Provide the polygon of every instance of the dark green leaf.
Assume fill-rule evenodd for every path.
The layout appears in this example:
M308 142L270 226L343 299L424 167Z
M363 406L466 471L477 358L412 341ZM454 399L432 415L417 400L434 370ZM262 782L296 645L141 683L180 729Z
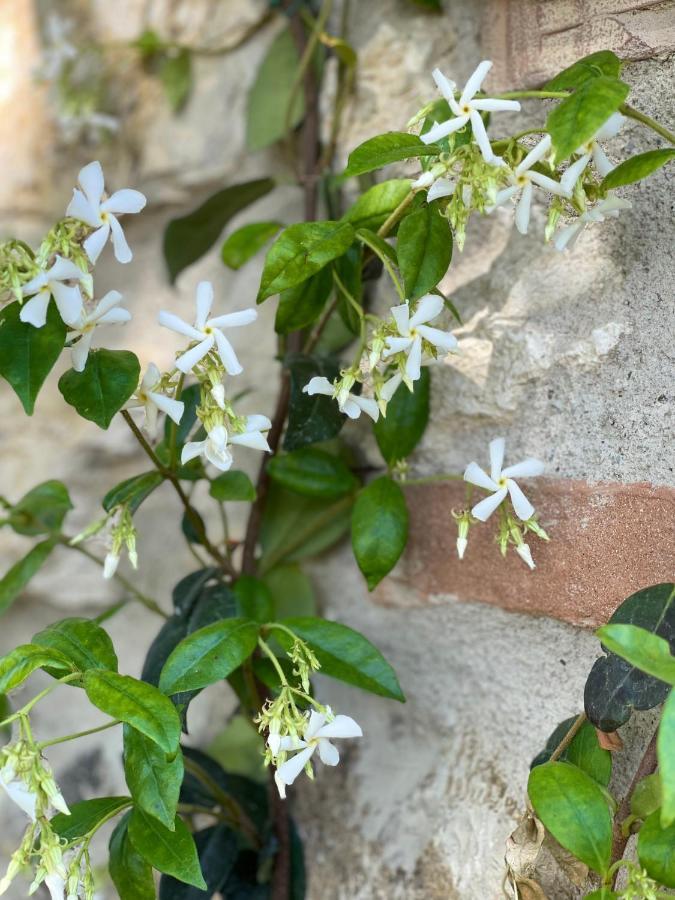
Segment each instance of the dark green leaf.
M356 243L341 257L334 264L339 283L336 279L336 292L338 300L337 309L342 321L353 335L359 335L361 328L361 318L352 301L363 307L363 286L362 282L363 256L362 248Z
M221 257L226 266L234 270L238 270L264 247L277 233L283 227L283 223L276 221L266 221L247 224L241 227L228 236L223 245L221 252Z
M131 843L128 833L128 825L132 813L127 813L123 819L117 825L111 836L109 844L109 871L113 882L121 900L155 900L156 896L154 880L151 866L140 856Z
M632 157L619 164L604 178L600 188L604 190L609 190L638 181L647 177L670 161L675 158L675 148L664 148L646 152Z
M0 580L0 613L4 612L12 603L44 563L54 547L54 542L51 538L34 545L27 555L12 566Z
M577 766L605 787L609 784L612 770L612 754L600 746L595 729L589 722L585 722L574 737L571 743L561 756L561 761L567 761ZM572 717L559 724L549 738L544 749L532 762L532 767L548 762L552 753L558 746L577 719Z
M103 508L108 512L120 505L124 504L128 505L129 511L133 515L143 502L163 481L163 475L155 470L131 477L120 483L107 492L102 501Z
M233 590L236 597L239 615L261 623L269 622L274 616L274 603L272 595L266 584L257 578L247 575L243 575L234 583Z
M160 881L159 900L205 900L224 888L238 854L239 846L236 834L226 825L220 824L195 833L194 838L202 872L207 885L207 892L193 886L185 884L168 875L163 875Z
M337 457L313 447L306 447L289 453L273 457L268 461L267 471L271 478L285 488L296 493L306 496L327 499L336 499L354 491L359 485L359 481L343 461Z
M257 300L259 303L271 296L299 285L332 261L343 254L353 242L355 238L354 229L347 221L321 221L319 222L302 222L288 227L281 233L267 253Z
M394 566L405 548L408 535L408 513L403 492L397 483L387 476L382 476L369 484L358 496L352 512L352 544L356 560L366 579L369 590L373 589Z
M617 78L620 74L622 62L612 51L602 50L591 54L579 60L558 74L544 85L544 89L548 91L557 91L578 88L590 80L602 75Z
M411 302L418 299L436 287L446 273L451 261L452 251L452 234L447 220L441 215L438 202L432 202L405 216L399 227L397 247L398 259L404 282L405 295Z
M438 146L425 144L418 136L409 133L389 132L369 139L360 145L349 155L348 164L343 174L345 177L361 175L395 162L411 158L430 156L436 156L442 151Z
M315 616L317 611L317 603L314 591L310 579L297 563L290 563L276 566L264 575L264 582L268 587L272 595L274 606L274 615L277 619L292 616Z
M675 822L666 828L661 827L660 814L658 810L648 817L639 832L637 849L640 863L644 868L649 876L666 887L675 888Z
M180 722L175 707L167 697L155 687L145 682L113 672L95 669L91 669L84 675L84 687L90 702L110 716L132 726L154 741L168 754L176 754L180 736Z
M190 543L197 544L201 544L203 540L203 536L207 534L207 527L200 513L193 509L191 515L183 514L181 521L181 529L184 536ZM195 519L199 524L199 531L195 524Z
M632 666L673 686L675 685L675 657L671 653L668 641L638 626L625 624L609 624L598 629L596 633L605 648L629 662Z
M4 694L0 694L0 721L3 721L11 715L12 711L12 707L9 698ZM3 742L3 744L7 743L11 740L12 730L12 723L8 723L0 726L0 738Z
M528 785L528 794L537 815L559 843L592 869L603 876L610 864L612 846L612 821L605 794L600 786L588 775L577 767L566 762L549 762L531 769Z
M285 363L290 373L291 389L287 430L284 439L283 446L286 451L296 450L307 445L327 440L337 435L341 429L345 418L332 398L319 394L311 396L303 392L304 388L314 376L325 376L331 383L340 372L337 364L331 357L307 356L297 354L288 357Z
M242 471L232 470L219 475L211 482L209 493L215 499L221 502L231 501L248 502L254 501L256 497L256 490L248 475Z
M17 504L12 507L9 518L9 524L18 534L33 535L45 534L59 531L66 514L73 506L66 488L60 481L52 480L43 483L30 490Z
M80 840L98 828L101 824L126 807L130 806L132 801L130 797L119 796L98 798L83 801L70 806L70 816L61 813L53 817L50 821L52 828L63 840L71 842Z
M210 197L191 213L170 221L164 233L163 250L169 273L170 281L174 283L179 273L204 255L217 241L228 222L239 212L271 191L275 185L274 179L262 178L224 188Z
M73 617L56 622L33 636L33 643L59 652L71 662L74 668L82 672L94 669L117 671L118 661L111 638L104 629L93 620Z
M0 694L5 694L17 687L37 669L48 666L60 670L60 676L67 674L72 668L70 660L56 650L51 650L35 644L25 644L19 646L0 659Z
M624 101L629 91L629 86L613 77L601 75L586 81L569 97L561 102L549 113L546 124L546 130L551 134L556 164L566 159L579 147L589 140Z
M363 228L377 231L391 214L409 194L411 182L409 179L391 179L374 186L361 195L355 203L343 217L344 221L349 222L355 230Z
M655 773L647 776L638 782L630 798L630 808L632 815L641 819L645 819L655 811L660 809L662 800L661 778L659 774Z
M140 372L140 367L137 357L129 351L115 351L98 348L90 353L84 370L80 374L72 369L62 375L58 384L59 389L67 403L74 407L81 416L93 422L103 429L107 429L114 416L137 388Z
M675 821L675 692L671 691L662 712L657 741L657 749L662 797L661 822L662 827L670 827Z
M20 304L16 302L8 305L0 311L0 376L6 379L18 396L27 414L32 415L37 396L47 376L58 359L66 339L66 326L61 319L55 303L49 302L46 324L39 328L19 320Z
M128 831L132 845L145 861L159 871L172 876L183 882L205 890L207 886L202 875L194 839L178 815L175 819L175 831L170 831L157 820L135 807L129 822Z
M442 0L411 0L411 2L418 6L423 7L435 12L440 12L443 8L442 4Z
M179 399L184 403L184 411L180 422L177 426L167 416L165 420L164 432L165 442L169 443L173 429L175 428L176 445L179 449L186 441L196 421L197 415L197 408L200 402L201 392L200 384L193 384L183 389Z
M421 439L428 422L430 406L430 374L428 368L422 368L420 379L414 383L414 392L410 392L405 384L401 384L388 404L385 417L381 417L374 425L373 429L380 450L386 462L391 465L411 454Z
M255 81L249 93L248 99L246 143L249 149L255 151L273 144L285 135L287 124L291 127L297 126L304 116L303 90L296 90L290 115L287 115L299 62L296 46L289 28L284 28L273 41L257 73Z
M192 72L192 59L190 50L184 47L167 54L160 63L159 74L169 105L174 112L179 112L185 104L192 88L193 81Z
M281 292L275 320L275 331L280 334L287 334L293 331L300 330L313 323L320 315L331 292L333 284L332 271L330 267L325 267L308 279L297 286Z
M172 759L155 743L134 728L124 725L124 768L126 781L136 806L142 809L149 815L157 819L169 829L173 831L179 794L183 776L183 758L180 749Z

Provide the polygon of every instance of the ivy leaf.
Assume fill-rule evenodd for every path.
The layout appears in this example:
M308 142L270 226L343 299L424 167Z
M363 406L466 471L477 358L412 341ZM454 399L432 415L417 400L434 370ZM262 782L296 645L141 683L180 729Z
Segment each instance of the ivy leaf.
M0 311L0 374L11 386L19 398L26 413L32 415L38 393L64 347L67 329L58 312L55 303L49 302L46 324L40 328L20 321L20 303L13 302Z
M176 815L173 832L162 825L158 820L135 808L129 821L128 830L129 837L134 848L147 863L159 871L202 890L206 890L207 886L202 875L194 839L180 817Z
M570 744L560 757L561 761L567 761L581 769L589 775L600 784L605 787L609 784L612 770L612 753L600 746L595 728L588 722L584 722ZM576 717L571 717L558 725L549 738L543 751L537 755L531 764L531 768L548 762L552 753L562 741L569 730L576 721Z
M640 627L626 624L610 624L597 629L596 634L606 648L627 661L636 668L675 687L675 657L671 654L669 642Z
M352 514L352 544L356 561L365 577L369 590L373 589L394 566L405 548L408 535L408 512L403 492L397 483L387 476L382 476L369 484L357 497Z
M558 91L579 88L588 81L603 75L612 78L619 78L622 62L612 51L602 50L593 53L575 62L546 83L542 89L549 91Z
M270 621L274 616L274 601L269 588L264 582L252 576L243 575L234 583L233 590L237 600L239 615L263 624Z
M264 247L278 232L284 225L279 221L265 221L247 224L241 227L228 236L223 245L221 252L221 257L226 266L234 270L238 270Z
M428 423L430 408L430 391L431 381L429 369L423 367L419 381L415 381L414 392L410 392L404 383L399 386L387 406L387 417L382 417L374 424L373 429L378 446L386 462L391 466L398 461L404 459L411 454L421 439Z
M98 348L90 353L85 368L82 372L77 372L72 369L62 375L58 383L59 389L67 403L74 407L80 416L93 422L103 429L107 429L114 416L137 388L140 374L140 365L136 356L128 351L114 351Z
M435 288L447 272L452 256L452 235L448 221L441 215L438 201L425 205L404 217L399 227L397 247L398 259L404 282L405 296L412 302Z
M125 778L135 805L173 831L179 795L184 773L182 754L179 750L173 758L167 758L166 754L154 741L150 740L135 728L124 725L124 764Z
M73 668L69 659L56 650L50 650L34 644L25 644L17 647L0 659L0 694L5 694L17 687L37 669L48 666L60 670L61 675L67 674Z
M388 132L368 139L349 154L347 166L343 173L343 177L349 177L361 175L383 167L391 163L408 159L430 156L436 156L440 154L441 148L435 145L427 145L416 135L398 132Z
M675 822L664 829L660 821L660 812L657 810L648 817L640 829L637 848L639 860L649 876L665 887L675 888Z
M289 453L272 457L268 462L267 469L269 476L286 489L305 496L327 499L337 499L354 491L359 485L359 481L344 462L337 457L313 447L305 447Z
M393 669L378 649L362 634L340 623L312 617L294 617L284 619L282 624L309 644L321 664L321 673L378 695L404 702L405 698ZM290 648L291 638L281 630L274 630L275 637L285 648Z
M576 89L574 93L560 103L549 113L546 124L546 131L550 133L555 154L556 164L566 159L579 147L589 140L625 100L629 92L629 86L613 77L601 75L587 80Z
M231 470L218 476L210 483L209 495L220 502L232 501L245 502L253 502L256 497L256 490L248 475L240 470Z
M662 795L661 824L663 828L669 827L675 823L675 755L674 751L675 745L675 692L671 691L662 711L657 741L657 752Z
M44 563L56 544L53 539L49 538L35 545L28 554L12 566L0 580L0 613L4 612L14 601Z
M181 271L202 257L217 241L228 222L239 212L270 192L276 184L272 178L263 178L230 186L215 193L191 213L170 221L164 233L163 251L169 274L172 285Z
M391 214L409 194L411 182L409 179L391 179L374 186L363 193L343 217L343 221L350 223L354 230L365 228L376 232Z
M9 525L15 532L25 535L37 535L58 532L67 512L73 508L67 489L60 481L50 480L37 486L24 495L19 502L12 507L9 516Z
M288 109L299 64L298 53L290 30L286 28L280 32L271 45L257 73L256 78L248 97L246 144L249 150L256 151L269 146L284 137L286 132ZM292 109L288 118L288 124L292 129L299 124L304 116L303 91L296 91Z
M601 189L607 191L638 181L647 177L670 161L675 158L675 148L663 148L636 155L624 161L615 167L602 181Z
M227 825L221 824L194 833L194 838L202 872L206 882L209 897L224 889L239 852L239 842L235 833ZM159 900L203 900L204 895L203 891L182 883L170 876L165 875L160 879Z
M70 807L70 816L61 813L51 818L50 823L53 830L64 840L70 842L76 842L83 839L116 813L131 805L131 798L123 796L96 798L79 802Z
M293 331L304 329L318 318L324 307L333 287L332 269L327 266L308 279L297 286L281 292L275 320L275 331L279 334L287 334Z
M289 371L291 383L288 422L283 444L283 448L288 451L296 450L307 445L327 440L337 435L341 429L345 419L334 400L330 397L319 394L311 396L303 392L304 388L314 376L325 376L331 383L339 375L339 367L332 357L310 356L295 354L286 359L285 364Z
M58 652L68 659L76 670L84 672L94 669L117 671L118 661L111 638L103 628L94 621L85 618L71 617L52 624L32 637L33 643Z
M577 767L566 762L549 762L531 769L528 784L528 794L537 815L556 840L576 857L602 876L606 873L610 863L612 847L612 822L605 794L600 786L588 775Z
M132 516L144 501L163 481L163 475L155 469L151 471L137 475L123 481L107 492L102 501L102 505L105 511L109 512L119 505L127 505Z
M109 871L113 882L121 900L155 900L156 894L152 869L134 848L129 838L128 825L132 814L128 812L116 827L111 836L109 844Z
M273 295L294 287L303 282L346 251L355 239L354 230L347 221L302 222L290 226L281 233L267 253L257 299L258 304Z
M189 48L180 48L179 50L166 54L161 61L159 68L159 76L163 86L166 97L173 112L177 113L183 108L188 98L193 85L192 64L192 56Z

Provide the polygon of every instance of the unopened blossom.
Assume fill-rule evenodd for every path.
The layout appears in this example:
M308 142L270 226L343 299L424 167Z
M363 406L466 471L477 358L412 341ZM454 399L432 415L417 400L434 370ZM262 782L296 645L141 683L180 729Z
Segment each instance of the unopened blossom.
M455 97L456 84L445 76L438 68L433 71L432 75L442 95L449 105L454 117L442 123L434 125L429 131L421 135L422 141L427 144L433 143L463 128L470 121L473 135L486 162L495 165L501 165L504 161L494 154L481 116L481 112L520 111L520 105L517 101L474 97L479 92L485 78L492 67L492 61L482 61L467 82L458 100Z
M528 565L528 567L532 570L536 567L532 557L531 551L529 545L526 543L519 543L521 544L516 544L515 549L520 558Z
M455 181L446 177L442 174L436 175L433 169L423 173L414 181L410 184L412 189L427 189L427 201L430 202L437 199L453 195L457 186Z
M562 176L560 181L564 188L571 192L579 178L592 160L595 169L600 177L604 178L615 168L614 164L610 161L600 143L615 137L623 126L625 118L621 113L615 112L607 120L599 130L583 145L574 152L580 157L571 164Z
M29 889L29 894L33 894L43 882L49 891L51 900L65 900L65 890L68 877L68 867L64 858L60 838L49 828L43 826L40 836L40 859L33 882Z
M34 822L36 821L37 794L35 790L30 786L18 775L11 762L6 762L0 770L0 786L11 800Z
M155 435L157 426L158 415L160 411L169 416L176 424L180 423L184 410L184 403L168 396L160 390L161 386L161 373L158 367L151 362L148 367L139 387L133 397L126 405L126 409L143 407L145 413L144 428L150 435Z
M232 346L223 332L222 328L239 327L250 324L257 319L257 310L250 308L215 317L209 318L213 302L214 295L212 283L203 281L199 283L196 293L196 318L193 326L174 314L166 311L160 311L158 318L159 324L197 343L176 359L176 366L184 373L190 372L215 346L224 367L229 375L237 375L243 371Z
M22 296L29 299L23 303L20 312L20 320L39 328L45 325L50 296L53 296L60 316L66 325L73 325L81 314L83 303L79 283L90 284L90 276L84 272L73 262L60 256L56 256L56 260L49 269L41 271L21 288ZM66 282L79 282L71 285Z
M406 354L405 372L406 378L411 382L418 380L421 372L423 341L426 341L445 353L456 348L459 343L452 333L442 331L427 324L438 316L444 307L444 299L436 294L425 294L417 303L411 316L409 302L390 308L399 335L386 337L386 345L381 358L386 359L400 352Z
M228 431L225 425L217 425L210 429L205 440L189 442L184 445L180 461L184 464L201 455L209 462L222 471L229 471L233 461L230 445L239 445L263 451L271 452L265 433L271 428L271 421L264 415L252 415L245 418L244 432Z
M317 394L325 395L337 399L340 411L344 413L351 419L358 419L363 411L374 421L379 419L379 408L377 403L374 399L362 396L349 392L340 392L337 386L333 384L324 376L315 376L302 388L303 392L311 396Z
M67 209L66 214L83 222L95 230L85 240L83 246L92 263L96 262L109 237L111 236L116 259L121 263L129 263L133 257L117 215L138 213L146 206L146 197L140 192L129 188L116 191L108 197L105 193L104 177L100 162L94 161L81 169L77 178L81 189L75 188L72 199Z
M122 296L119 292L114 290L107 293L90 312L82 310L78 320L72 324L72 331L68 333L67 340L72 341L79 338L71 347L71 357L74 370L80 372L84 370L91 347L94 331L100 326L115 324L123 324L131 320L131 313L127 310L120 307Z
M504 456L505 444L504 438L496 438L489 444L490 464L490 476L475 462L470 462L464 473L464 480L490 492L490 495L474 506L471 511L472 515L481 521L485 522L509 494L516 515L523 521L529 520L534 515L534 508L522 491L514 479L518 477L533 477L541 474L544 470L544 463L530 458L512 466L502 468Z
M281 738L279 742L275 741L281 751L300 751L277 767L274 778L281 798L285 798L286 786L291 785L309 762L317 749L320 760L326 765L335 766L339 763L340 755L336 747L331 743L331 739L363 737L362 728L350 717L341 714L330 719L327 715L313 710L309 716L301 739L288 736Z
M115 576L120 561L122 549L126 548L129 560L135 570L138 566L138 556L136 546L137 532L133 522L133 517L126 503L114 508L109 520L110 529L108 543L108 550L104 559L103 572L103 578L108 580Z
M593 207L588 209L572 223L558 230L553 238L553 245L559 251L572 248L582 231L589 225L602 222L609 217L618 217L621 210L631 209L631 203L624 199L613 196L608 196Z
M539 162L551 151L551 137L547 133L526 156L510 175L511 184L497 193L494 204L491 210L504 204L510 200L518 197L515 216L515 226L521 234L527 234L529 225L532 199L535 185L549 192L566 198L571 196L571 189L568 189L560 182L531 168Z

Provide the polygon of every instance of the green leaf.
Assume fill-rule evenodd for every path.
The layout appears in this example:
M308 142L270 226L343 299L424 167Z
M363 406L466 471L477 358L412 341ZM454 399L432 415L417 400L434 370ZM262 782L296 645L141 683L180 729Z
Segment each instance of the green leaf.
M355 243L346 253L335 262L335 271L341 283L336 282L335 288L338 299L337 310L342 321L353 335L359 335L361 328L361 318L350 299L350 297L363 307L363 284L362 280L363 260L362 248Z
M620 74L622 62L612 51L602 50L591 54L579 60L561 72L543 86L544 90L555 91L579 88L588 81L602 75L617 78Z
M408 535L408 513L403 492L397 483L387 476L382 476L369 484L359 495L353 508L351 525L353 550L358 565L365 577L369 590L373 589L394 566L405 548Z
M274 609L274 615L269 620L274 617L278 619L291 616L314 616L317 612L317 603L311 580L296 562L276 566L263 576L264 583L268 586L273 599Z
M358 479L341 459L317 448L307 447L285 454L273 457L268 461L267 469L269 476L283 487L301 495L326 499L336 499L357 490L359 483Z
M15 532L25 535L37 535L58 532L67 512L73 508L67 489L60 481L50 480L37 486L24 495L20 501L12 507L9 517L9 524Z
M164 433L164 439L167 445L169 444L174 427L175 429L176 447L180 449L186 441L196 422L197 416L197 408L201 401L201 389L199 384L193 384L183 389L179 399L184 403L184 411L180 422L177 426L167 416L165 420Z
M342 220L350 223L355 230L364 228L377 231L391 214L409 194L411 182L409 179L391 179L376 185L363 193L345 215Z
M192 63L192 56L189 48L183 47L164 56L159 67L159 76L172 112L177 113L184 107L193 86Z
M411 0L412 3L417 6L422 7L434 12L441 12L443 8L442 0Z
M293 451L310 444L327 440L336 436L342 428L345 418L332 398L321 394L309 395L302 390L314 376L324 376L332 383L339 373L339 367L331 357L309 356L295 354L287 357L285 364L289 371L291 383L288 422L283 444L284 451Z
M40 328L20 321L20 304L16 302L9 304L0 311L0 374L11 386L19 398L27 414L32 416L37 396L47 376L58 359L65 342L67 329L60 316L55 304L51 300L48 307L46 324Z
M12 566L0 580L0 613L4 612L18 596L31 579L42 566L53 549L55 545L54 541L50 538L35 545L28 554Z
M172 831L177 810L177 805L184 772L182 754L179 750L173 758L168 758L165 752L135 728L124 725L124 764L125 778L135 804L150 816L155 818Z
M129 836L133 846L146 862L159 871L172 876L183 882L205 890L207 886L202 875L194 839L179 816L175 816L174 831L169 830L154 818L148 815L138 808L135 808L129 822Z
M623 624L610 624L597 629L596 634L606 648L629 662L633 666L673 686L675 685L675 656L671 655L669 642L647 630L633 625Z
M281 292L275 320L275 331L280 334L287 334L293 331L300 330L313 323L320 315L331 292L333 285L332 271L330 267L325 267L308 279L297 286Z
M584 896L584 900L619 900L619 895L617 894L609 888L605 887L602 887Z
M276 221L265 221L247 224L236 230L226 238L221 251L221 257L226 266L234 270L238 270L264 247L277 233L283 227L283 223Z
M601 190L610 190L638 181L647 177L670 161L675 158L675 148L664 148L649 151L632 157L619 164L602 180Z
M224 728L210 745L209 751L225 769L228 774L244 776L265 784L268 774L263 763L265 751L264 739L258 730L251 728L251 722L246 714L239 713L231 717ZM257 666L262 660L256 659L253 671L257 678Z
M50 820L51 828L64 840L69 842L80 841L95 830L104 822L123 809L130 806L132 802L130 797L120 796L97 798L76 803L70 807L70 815L58 814Z
M210 496L221 502L231 501L244 502L253 502L256 497L256 490L248 475L240 470L231 470L220 475L211 482L209 490Z
M591 138L624 101L629 91L628 85L612 77L601 75L584 82L571 96L564 100L549 113L546 124L546 130L551 134L556 164L570 157L573 152Z
M574 737L568 747L560 757L561 761L568 761L584 771L600 784L606 787L610 781L612 769L612 754L600 746L595 728L589 722L585 722ZM531 763L531 767L548 762L552 753L561 742L571 727L576 721L576 717L571 717L558 725L549 738L544 749Z
M121 482L107 492L102 501L102 505L105 511L109 512L119 505L127 504L132 516L144 501L163 481L163 475L156 470L151 471L134 476Z
M241 575L232 587L236 597L239 615L263 624L271 620L274 616L274 603L272 595L267 585L257 578L247 575Z
M441 215L438 202L432 202L405 216L399 227L397 249L399 263L404 282L405 295L412 302L435 288L447 272L452 256L452 235L448 221Z
M19 646L0 659L0 694L5 694L17 687L37 669L47 666L60 670L61 675L67 674L73 668L69 659L56 650L50 650L34 644L25 644Z
M90 353L84 370L80 374L72 369L63 374L59 380L58 387L67 403L74 407L80 416L93 422L103 429L107 429L114 416L137 388L140 374L140 367L137 357L129 351L114 351L98 348Z
M428 368L422 368L420 379L414 384L414 392L409 391L405 383L399 386L387 406L386 417L381 417L374 425L373 429L378 446L383 457L390 466L399 460L404 459L411 454L421 439L428 423L430 407L430 373Z
M664 829L660 822L660 812L657 810L648 817L639 832L637 850L640 863L644 868L649 876L666 887L675 888L675 822Z
M159 900L204 900L205 896L211 897L226 888L229 876L235 864L239 851L239 842L235 833L227 825L221 824L195 832L194 838L202 872L207 884L207 894L195 887L184 884L170 876L164 874L160 880ZM239 900L246 900L243 896ZM250 726L246 726L250 732Z
M131 813L127 813L123 819L117 825L111 836L109 844L109 871L113 882L121 900L155 900L156 894L152 869L134 848L129 838L128 829Z
M323 674L378 695L404 702L405 698L393 669L380 652L368 639L358 632L342 624L318 618L304 617L285 618L282 623L310 645L319 660ZM277 629L275 636L283 646L290 647L290 637Z
M547 829L559 843L590 868L603 876L610 865L612 846L612 821L605 794L600 786L588 775L577 767L566 762L549 762L531 769L528 784L528 793L535 811Z
M290 30L286 27L273 41L257 73L256 78L248 97L246 142L249 150L255 151L269 146L284 137L286 130L288 109L299 64L298 53ZM298 125L304 116L303 90L298 90L295 94L292 111L288 119L288 125L292 128Z
M302 222L290 226L281 233L266 255L257 301L259 303L273 295L294 287L303 282L346 251L355 239L354 229L347 221Z
M176 754L180 736L180 722L175 707L167 697L155 687L142 681L110 671L91 669L84 675L84 688L91 703L110 716L134 727L156 743L168 754Z
M357 147L349 156L347 166L343 173L343 177L348 177L361 175L395 162L413 158L440 155L441 148L433 144L427 145L416 135L398 132L389 132L369 139Z
M111 638L103 628L94 621L89 619L72 617L54 623L33 636L33 643L59 652L72 663L73 667L82 672L94 669L117 671L118 661Z
M172 285L181 271L205 255L218 239L228 222L239 212L270 192L276 184L272 178L262 178L230 186L215 193L192 212L170 221L164 233L163 246L164 257L167 264L170 281Z
M653 773L640 780L636 786L630 798L630 808L632 815L640 819L645 819L655 811L661 807L662 799L661 777L658 773Z
M160 677L159 686L164 693L171 694L203 688L225 678L248 658L256 647L259 627L257 623L243 618L232 618L211 624L192 633L177 645L166 661Z
M671 691L662 711L657 740L657 750L662 797L661 824L664 828L671 826L675 821L675 692Z

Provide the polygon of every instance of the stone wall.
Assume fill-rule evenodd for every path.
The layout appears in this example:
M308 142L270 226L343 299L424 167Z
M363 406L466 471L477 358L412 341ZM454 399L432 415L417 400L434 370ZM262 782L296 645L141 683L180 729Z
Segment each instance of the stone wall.
M505 214L474 222L444 284L461 312L460 354L434 371L432 424L412 461L414 475L457 470L473 458L484 464L489 439L503 433L511 461L532 454L548 464L536 504L553 542L537 549L538 568L531 574L515 559L503 564L490 540L473 538L463 564L454 558L453 489L409 490L415 533L405 559L375 593L369 596L345 546L311 567L326 614L361 629L380 646L398 670L409 703L401 707L321 679L321 697L362 722L366 738L345 752L345 765L295 790L295 811L309 851L311 900L498 898L504 842L522 810L529 761L558 722L580 709L585 676L599 649L589 627L604 619L625 595L651 581L674 579L672 170L663 170L641 187L624 190L634 209L618 221L583 236L573 254L559 255L538 240L544 218L536 213L530 238L517 235ZM195 90L183 114L172 116L155 81L121 49L111 78L111 105L122 125L114 139L99 145L66 143L55 123L49 90L32 79L40 42L36 9L29 0L1 0L0 90L0 230L32 240L65 208L79 165L98 155L116 182L137 186L149 196L149 209L127 228L135 260L124 269L109 261L101 266L100 284L123 290L135 320L111 340L132 347L143 362L167 363L174 345L153 323L159 307L188 314L195 283L206 276L237 306L253 302L259 273L256 262L234 274L225 271L214 253L181 275L176 289L168 288L160 255L162 226L221 184L284 169L278 153L247 154L243 142L245 98L259 62L278 28L262 0L88 3L51 1L43 5L73 19L79 34L108 42L130 40L150 24L198 45L228 46L230 52L197 60ZM609 46L631 61L625 71L634 103L672 128L674 3L548 0L454 0L438 18L402 0L353 1L351 36L360 56L355 97L346 112L340 155L378 130L396 129L432 94L431 69L437 64L461 81L488 50L495 57L495 84L533 84L584 53ZM36 481L35 471L65 480L77 505L72 530L94 517L102 491L138 470L138 453L124 429L114 424L106 435L64 407L52 376L33 419L26 422L11 391L1 390L2 492L16 498ZM118 596L96 570L63 551L3 620L2 651L28 639L37 628L71 611L92 614ZM167 604L170 587L193 563L168 520L178 509L166 488L141 512L140 586ZM117 737L90 738L73 759L65 746L51 752L70 800L123 789ZM251 411L271 410L273 304L265 304L241 351ZM157 622L136 606L109 622L125 671L137 675ZM194 709L193 739L202 743L222 728L229 703L216 691ZM299 191L283 187L238 219L301 217ZM97 714L68 707L41 710L37 729L47 735L94 723ZM617 159L659 143L631 122L611 149ZM20 822L2 803L0 854L15 846ZM24 550L24 541L2 532L1 561L4 569ZM651 717L639 717L624 730L627 744L651 725ZM367 461L375 450L364 429L351 434ZM631 759L623 753L617 759L617 790L629 774ZM575 896L558 885L551 897Z

